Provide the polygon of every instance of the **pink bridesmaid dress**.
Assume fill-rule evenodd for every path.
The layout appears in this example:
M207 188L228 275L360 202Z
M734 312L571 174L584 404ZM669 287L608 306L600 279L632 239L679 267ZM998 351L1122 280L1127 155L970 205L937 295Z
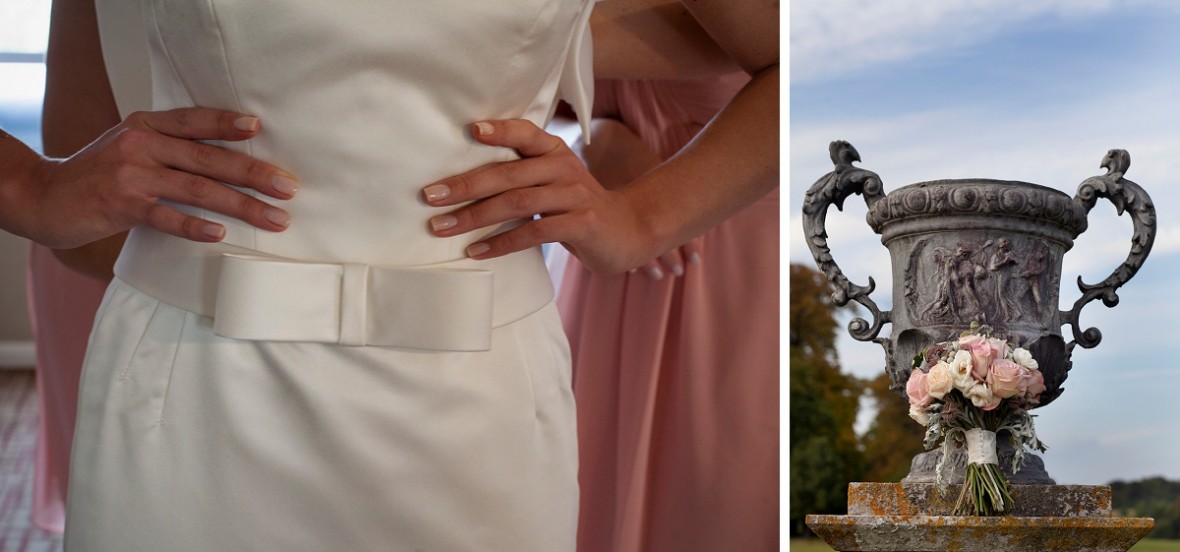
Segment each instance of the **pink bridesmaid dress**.
M581 504L578 540L579 552L778 551L779 229L777 190L702 236L701 264L686 264L683 277L654 280L643 271L613 276L593 275L571 256L564 275L558 303L572 348L579 432ZM664 159L688 142L747 80L743 73L716 81L599 81L594 116L620 119Z
M87 343L96 311L107 286L106 282L71 270L59 262L48 248L33 243L30 253L27 282L29 310L36 346L36 388L40 414L37 439L32 519L36 526L46 531L61 533L64 529L70 453L74 431L80 376Z

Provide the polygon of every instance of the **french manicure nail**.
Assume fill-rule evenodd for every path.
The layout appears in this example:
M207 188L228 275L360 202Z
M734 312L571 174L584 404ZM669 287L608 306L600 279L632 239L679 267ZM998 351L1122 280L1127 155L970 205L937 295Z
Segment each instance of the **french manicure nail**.
M691 264L696 265L701 264L701 258L698 252L694 252L690 254L689 260Z
M277 192L283 195L290 196L294 196L299 189L299 183L292 178L282 174L276 174L271 181L272 188Z
M433 231L442 231L456 226L458 221L456 217L449 215L440 215L430 219L431 227Z
M494 127L490 123L484 122L479 122L474 125L476 129L478 135L482 136L486 136L491 135L494 131Z
M659 280L663 278L664 274L662 270L658 267L652 267L648 269L649 275L654 279Z
M290 215L281 210L273 208L268 208L264 213L264 218L273 223L284 228L288 227L290 222Z
M485 253L490 250L490 246L486 243L481 242L470 245L466 250L467 255L470 257L476 257Z
M257 117L249 116L243 116L238 118L234 122L234 126L239 130L249 132L258 131L260 122Z
M425 196L428 201L438 201L446 198L451 195L451 190L446 184L433 184L423 189Z
M202 228L202 233L209 237L219 240L224 238L226 230L223 226L213 223L205 223Z
M677 277L683 276L684 272L684 268L680 264L676 264L670 267L673 274Z

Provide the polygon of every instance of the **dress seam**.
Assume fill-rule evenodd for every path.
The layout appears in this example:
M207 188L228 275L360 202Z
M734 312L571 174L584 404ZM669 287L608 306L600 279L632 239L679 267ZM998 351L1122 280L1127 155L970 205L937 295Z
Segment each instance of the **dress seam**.
M233 73L230 68L224 31L223 33L213 0L206 1L220 47L219 51L221 64L228 82L233 100L235 110L241 113L243 112L242 103ZM250 243L249 248L257 250L257 229L249 228ZM243 142L246 155L254 157L252 143L249 139ZM258 193L254 190L248 188L244 190L237 190L257 199Z
M142 346L147 333L147 328L150 327L153 321L159 312L160 307L162 303L157 301L148 320L140 334L133 351L139 351ZM135 358L133 353L120 372L118 379L121 382L127 382L130 378L131 366Z
M184 313L178 333L178 339L173 351L171 360L168 369L168 376L164 388L157 424L159 426L164 426L166 422L165 413L167 406L171 388L171 384L175 374L179 349L182 342L180 338L184 335L189 319L194 315L186 311L180 311Z

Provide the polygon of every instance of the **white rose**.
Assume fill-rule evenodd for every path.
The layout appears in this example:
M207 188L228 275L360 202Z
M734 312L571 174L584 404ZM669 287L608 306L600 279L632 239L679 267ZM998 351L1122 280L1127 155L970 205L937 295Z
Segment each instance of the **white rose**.
M1038 363L1027 349L1021 348L1017 348L1012 351L1014 361L1022 366L1031 370L1035 370L1039 369Z
M982 384L978 384L969 389L965 394L972 402L976 407L986 411L992 410L998 406L1003 399L993 394L990 388L986 385Z
M924 426L929 424L930 418L928 411L925 407L920 407L912 404L909 411L909 416L916 421Z
M965 350L958 350L949 366L953 379L954 387L964 392L975 386L975 381L972 374L973 366L973 361L970 353Z
M950 366L945 362L940 361L932 367L927 375L926 383L928 395L936 399L941 399L954 388L954 381L955 379Z

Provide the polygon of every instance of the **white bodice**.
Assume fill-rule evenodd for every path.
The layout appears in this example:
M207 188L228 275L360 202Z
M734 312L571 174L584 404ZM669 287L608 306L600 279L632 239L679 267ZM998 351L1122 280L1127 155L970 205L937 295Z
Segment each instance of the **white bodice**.
M552 113L564 71L567 83L578 68L566 57L589 58L581 49L592 0L450 0L408 1L145 0L142 5L150 50L153 110L202 105L260 116L263 132L249 142L221 144L291 170L302 182L297 198L282 205L293 217L287 231L273 234L211 212L200 215L227 225L226 243L273 255L297 259L382 265L422 265L462 258L465 247L494 229L452 238L434 238L427 230L427 219L440 212L422 202L420 189L433 181L492 162L513 159L513 151L480 145L469 137L468 124L485 119L526 118L542 127Z

